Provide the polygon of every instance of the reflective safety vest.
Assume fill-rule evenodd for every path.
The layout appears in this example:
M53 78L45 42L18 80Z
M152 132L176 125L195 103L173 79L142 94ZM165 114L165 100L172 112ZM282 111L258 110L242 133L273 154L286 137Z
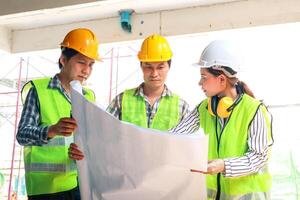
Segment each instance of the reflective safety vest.
M75 188L77 185L77 171L75 162L68 157L68 150L69 144L73 142L73 136L68 137L56 136L49 140L47 144L40 146L25 146L24 151L25 173L27 195L50 194L65 191ZM57 89L47 88L51 78L46 78L42 79L34 80L30 82L36 89L40 105L40 126L48 126L57 123L60 118L66 117L70 117L71 105L62 93ZM94 101L95 97L91 90L85 89L85 96L89 101Z
M136 88L133 89L127 90L123 93L122 100L122 113L121 120L132 123L139 126L147 128L151 128L161 130L167 130L175 126L179 121L179 96L173 94L170 96L163 96L160 101L158 109L151 123L150 127L148 127L146 110L145 99L139 95L135 95Z
M205 134L209 135L209 149L208 160L217 159L240 157L244 155L248 150L248 129L258 109L261 108L263 115L268 126L268 139L272 140L271 123L266 108L262 103L246 94L244 94L240 102L234 108L223 130L221 130L221 126L217 121L216 117L209 114L207 107L207 99L201 103L198 109L200 116L200 126L204 129ZM207 190L208 199L216 199L218 188L220 193L220 199L228 200L239 199L269 199L268 192L271 187L271 177L266 166L258 172L250 175L239 177L230 177L232 178L225 177L221 174L215 175L207 175Z

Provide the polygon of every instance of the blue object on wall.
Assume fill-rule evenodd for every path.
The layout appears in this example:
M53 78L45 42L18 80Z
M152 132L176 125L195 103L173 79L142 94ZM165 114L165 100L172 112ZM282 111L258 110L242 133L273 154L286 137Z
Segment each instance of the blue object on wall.
M135 10L129 9L127 10L121 10L119 11L120 19L121 26L124 31L127 32L131 33L132 28L131 21L131 16L134 11Z

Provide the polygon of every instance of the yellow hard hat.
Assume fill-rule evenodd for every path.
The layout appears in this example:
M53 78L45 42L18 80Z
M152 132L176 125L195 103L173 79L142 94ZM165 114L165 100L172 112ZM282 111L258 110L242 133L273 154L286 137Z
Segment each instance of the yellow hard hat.
M84 28L79 28L71 31L66 35L63 41L60 45L63 47L65 47L73 49L86 56L92 59L98 60L101 61L101 59L99 56L98 51L98 47L99 43L98 40L95 35L91 30Z
M166 39L163 37L157 34L153 34L145 39L142 44L141 49L138 54L138 59L142 62L152 62L167 61L171 59L172 57L172 52L168 43Z

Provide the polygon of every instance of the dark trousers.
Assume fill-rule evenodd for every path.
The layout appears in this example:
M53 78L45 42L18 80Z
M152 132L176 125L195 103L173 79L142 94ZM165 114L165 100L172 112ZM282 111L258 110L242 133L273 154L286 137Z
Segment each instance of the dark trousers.
M44 194L38 195L28 196L28 200L80 200L80 193L78 185L77 187L71 190L57 193L49 194Z

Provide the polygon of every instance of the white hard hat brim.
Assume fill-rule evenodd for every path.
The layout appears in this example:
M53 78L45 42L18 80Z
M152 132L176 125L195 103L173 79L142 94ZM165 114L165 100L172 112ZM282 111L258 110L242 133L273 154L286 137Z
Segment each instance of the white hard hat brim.
M213 66L206 65L202 64L204 63L198 62L197 63L193 63L192 66L199 68L213 68L211 69L222 71L227 77L232 78L237 77L237 72L236 74L232 74L225 69L223 65L211 65Z

